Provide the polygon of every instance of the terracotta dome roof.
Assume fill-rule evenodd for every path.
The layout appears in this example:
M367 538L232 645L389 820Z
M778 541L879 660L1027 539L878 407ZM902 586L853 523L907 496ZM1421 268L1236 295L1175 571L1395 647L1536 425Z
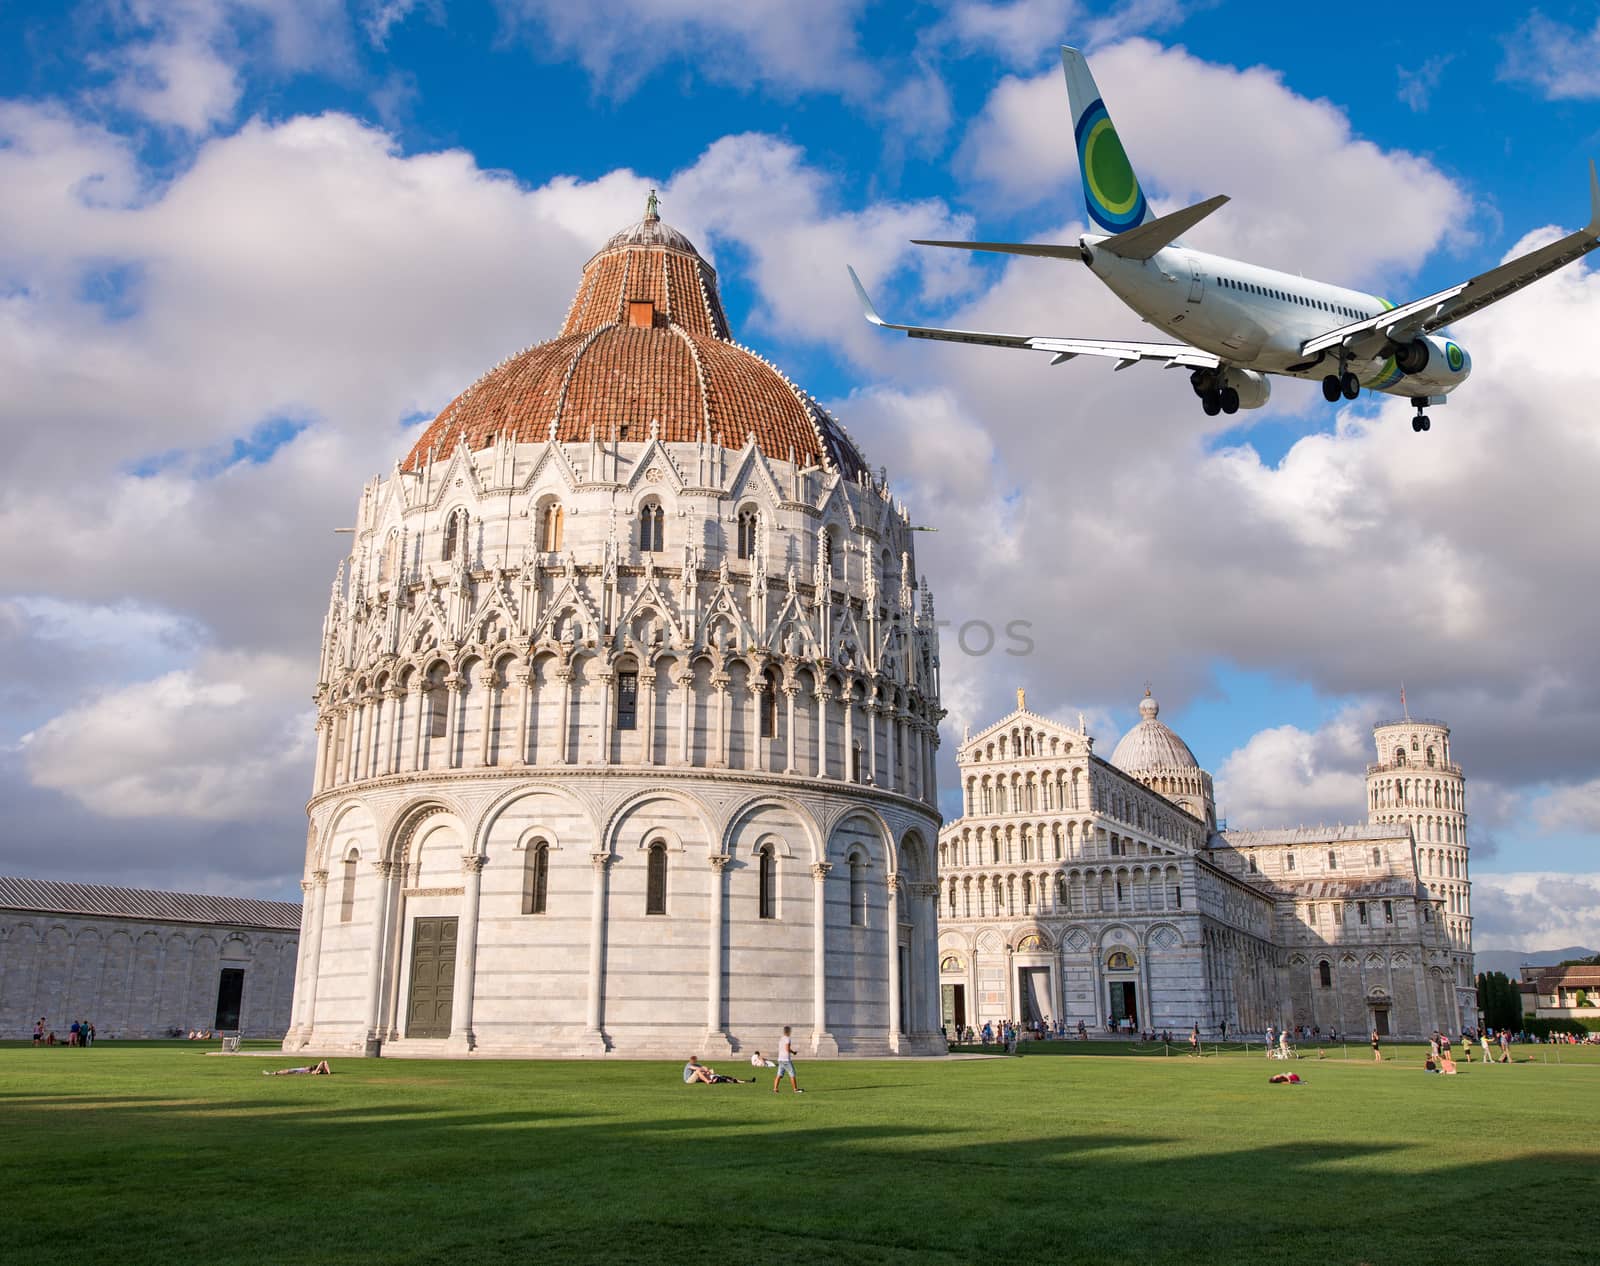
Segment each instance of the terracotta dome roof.
M739 450L752 433L759 447L774 458L827 467L851 476L866 468L862 456L832 417L814 399L754 353L731 341L713 270L683 234L649 215L613 236L587 264L560 335L500 363L450 403L427 428L401 465L411 471L451 451L462 438L475 451L499 439L528 442L555 439L645 441L653 428L669 443L708 440Z
M1198 762L1184 741L1169 727L1158 720L1159 706L1148 691L1140 703L1141 721L1123 736L1111 756L1111 763L1126 772L1131 773L1154 770L1199 769Z

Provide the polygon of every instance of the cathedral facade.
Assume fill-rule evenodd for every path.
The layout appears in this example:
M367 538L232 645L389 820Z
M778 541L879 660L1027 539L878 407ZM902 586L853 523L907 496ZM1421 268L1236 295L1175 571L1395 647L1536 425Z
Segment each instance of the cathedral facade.
M353 552L334 585L323 637L301 951L287 1048L427 1053L706 1055L772 1044L789 1024L802 1051L867 1054L927 1052L937 1047L935 756L940 708L932 597L916 575L909 515L833 417L771 365L732 341L713 270L685 237L658 219L648 217L616 235L587 263L560 336L502 362L450 404L392 471L361 490Z
M1116 1029L1259 1033L1269 1025L1410 1036L1476 1027L1464 782L1450 755L1448 726L1408 717L1374 727L1378 760L1367 767L1368 822L1364 825L1247 831L1218 830L1212 781L1146 693L1139 721L1106 760L1095 754L1091 734L1033 714L1019 692L1017 711L964 741L958 751L964 814L944 827L939 840L941 1013L947 1029L1002 1020L1062 1020L1096 1033Z

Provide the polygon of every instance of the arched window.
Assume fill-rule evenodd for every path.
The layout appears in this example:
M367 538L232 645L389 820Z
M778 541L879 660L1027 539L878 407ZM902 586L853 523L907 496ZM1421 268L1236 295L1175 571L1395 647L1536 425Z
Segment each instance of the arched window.
M739 513L737 521L737 557L742 560L755 559L757 546L758 514L754 509L747 509Z
M1394 757L1394 763L1399 766L1404 766L1407 762L1407 758L1406 753L1403 747L1396 747Z
M564 522L564 509L560 502L552 501L545 505L541 516L540 531L540 549L545 552L559 552L563 544Z
M640 552L653 553L663 552L664 547L664 510L658 502L648 502L642 508L640 514Z
M1321 960L1318 964L1319 983L1322 988L1330 988L1332 983L1331 978L1331 965L1328 960Z
M1426 763L1429 767L1433 767L1436 762L1436 753L1434 748L1430 746L1426 751Z
M428 734L431 739L442 739L447 735L449 692L442 680L429 685L427 692L427 699L429 726Z
M852 925L865 927L867 923L867 869L864 858L859 854L852 854L849 861L850 907L850 920Z
M647 858L647 874L646 915L666 915L667 848L663 842L658 841L650 845Z
M522 908L524 914L546 914L549 860L549 844L542 839L531 844L526 851L524 865Z
M634 671L619 671L616 675L616 728L620 731L632 731L637 728L638 706L638 673Z
M353 917L356 889L358 860L359 854L352 850L342 863L342 878L340 902L340 922L345 923L351 922Z
M862 764L861 744L857 741L852 743L851 758L851 780L855 782L861 782Z
M776 915L776 865L775 852L772 845L763 845L759 852L759 899L758 914L760 919L774 919Z
M446 523L443 541L441 558L445 561L451 561L460 553L464 556L468 546L467 531L469 524L468 512L463 508L451 513Z

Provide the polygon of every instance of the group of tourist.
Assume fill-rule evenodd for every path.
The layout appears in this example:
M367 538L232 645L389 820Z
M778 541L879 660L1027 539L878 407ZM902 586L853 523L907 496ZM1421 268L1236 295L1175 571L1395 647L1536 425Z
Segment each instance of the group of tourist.
M94 1026L86 1020L75 1020L70 1025L65 1045L73 1047L86 1047L92 1044L95 1036ZM32 1045L36 1047L45 1046L55 1046L63 1044L54 1031L48 1029L46 1017L41 1017L35 1025L32 1034Z
M768 1059L758 1050L753 1052L749 1061L753 1068L774 1068L773 1094L779 1093L781 1081L787 1074L793 1093L804 1093L798 1085L794 1064L791 1026L783 1026L776 1061ZM697 1056L691 1055L683 1068L682 1075L684 1084L754 1084L757 1078L743 1079L719 1073L715 1069L700 1063Z

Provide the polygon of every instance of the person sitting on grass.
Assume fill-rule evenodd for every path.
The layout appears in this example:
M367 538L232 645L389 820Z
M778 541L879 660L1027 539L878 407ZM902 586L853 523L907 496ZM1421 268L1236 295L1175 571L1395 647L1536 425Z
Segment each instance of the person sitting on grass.
M332 1075L332 1070L325 1058L312 1066L303 1066L274 1070L263 1070L263 1075L271 1076L292 1075Z
M697 1056L691 1056L683 1068L683 1080L685 1084L740 1084L740 1079L716 1073L714 1069L699 1063Z
M777 1064L773 1061L765 1058L759 1051L755 1051L752 1055L750 1062L753 1067L762 1068L776 1068Z

